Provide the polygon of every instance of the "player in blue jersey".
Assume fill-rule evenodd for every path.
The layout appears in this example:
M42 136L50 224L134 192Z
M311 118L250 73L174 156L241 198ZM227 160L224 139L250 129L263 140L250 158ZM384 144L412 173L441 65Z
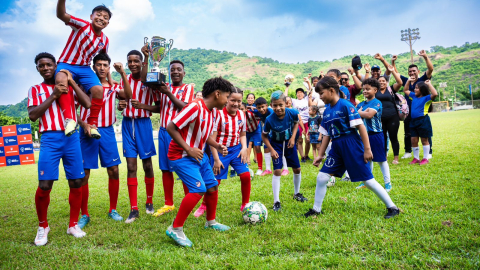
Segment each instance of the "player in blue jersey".
M298 131L298 111L291 109L285 108L286 100L286 95L281 91L275 91L271 97L271 105L275 113L266 118L262 138L264 143L268 148L273 158L274 174L272 178L272 184L274 199L273 211L279 211L281 207L279 196L280 190L280 179L282 171L283 163L282 157L284 156L288 167L292 167L294 174L293 178L294 186L294 193L293 198L298 201L303 202L307 200L300 192L301 178L301 170L295 142L296 134Z
M273 114L273 112L272 108L269 108L266 99L262 97L259 97L259 98L255 100L255 107L251 106L248 106L248 109L252 111L256 117L260 118L261 123L264 124L266 119L269 115ZM269 174L272 174L271 167L272 158L271 155L270 150L265 146L264 146L265 168L265 169L262 174L259 175L264 176Z
M417 164L424 165L429 163L428 157L430 150L429 138L433 136L431 121L428 114L428 110L432 102L438 95L436 90L429 80L417 82L415 86L414 91L410 91L410 85L414 83L416 79L412 77L407 80L404 89L405 94L412 100L411 111L411 120L410 125L412 148L414 159L408 164ZM424 152L424 157L420 162L419 157L419 149L418 144L419 138L420 136Z
M358 182L363 181L366 187L374 192L383 202L387 208L386 219L391 218L399 214L399 210L392 201L385 189L374 179L368 164L373 158L367 131L360 116L354 106L347 100L339 98L339 83L334 79L327 76L318 82L315 89L320 95L320 97L325 103L330 105L324 112L320 132L324 135L318 157L314 160L313 165L318 166L325 155L325 151L331 139L332 141L332 146L327 158L317 176L314 206L303 216L307 217L320 214L322 209L322 204L326 194L327 188L327 184L331 175L339 177L348 171L352 182ZM360 135L356 132L358 128Z
M373 155L373 159L369 164L373 174L373 162L377 162L380 166L384 178L385 188L388 193L392 188L390 177L390 172L388 163L386 157L384 138L381 119L382 111L382 102L375 98L375 94L380 88L380 84L375 78L368 78L363 83L363 93L366 100L357 105L358 114L364 119L365 125L367 129L369 139ZM363 182L356 188L365 188L365 184Z

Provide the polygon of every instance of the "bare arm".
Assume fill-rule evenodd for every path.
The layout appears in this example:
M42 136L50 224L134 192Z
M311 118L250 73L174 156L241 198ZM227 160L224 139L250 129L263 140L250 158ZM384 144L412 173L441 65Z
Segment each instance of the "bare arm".
M361 125L357 126L358 131L359 129L360 136L362 140L364 147L364 162L367 163L373 159L373 156L370 145L368 135L366 128L362 123Z
M177 109L178 110L184 109L182 108L185 107L187 103L186 103L179 99L174 95L173 94L166 85L162 81L162 84L158 86L152 86L152 89L157 90L161 93L167 96L172 102Z
M366 63L364 67L366 72L364 78L364 80L368 79L370 76L371 68L369 63Z
M131 102L132 106L137 109L141 109L149 111L153 113L159 113L160 111L160 102L155 102L155 106L144 104L138 101L139 100L132 99Z
M368 109L364 111L360 109L361 110L358 110L359 115L363 118L368 119L370 119L374 117L377 112L378 111L369 108Z
M387 76L389 76L391 72L388 69L388 65L389 65L388 63L380 53L376 53L374 57L378 60L382 62L386 69L385 74Z
M411 83L411 79L409 78L406 83L404 87L404 91L405 95L409 96L411 91L409 90L410 88Z
M79 104L88 109L91 107L91 101L89 97L82 91L73 79L72 75L71 74L68 70L63 69L59 72L63 72L67 75L67 79L69 84L73 89L74 90L78 100Z
M46 111L47 111L54 101L60 97L62 93L68 93L68 88L63 86L57 87L59 86L55 86L53 92L44 102L37 106L31 106L27 108L29 117L30 120L34 122L35 121L39 118L44 115Z
M398 91L401 87L403 83L399 73L398 73L392 65L388 65L387 68L387 69L394 77L396 81L392 88L393 92L398 92Z
M123 99L126 99L127 101L131 99L133 95L130 84L129 84L126 73L123 67L122 63L118 62L114 64L114 67L119 74L120 74L124 85L123 90L119 92L119 96Z
M438 95L438 93L432 84L430 80L428 80L424 82L429 86L431 99L433 101Z
M70 14L66 13L66 6L65 4L66 0L58 0L57 5L56 14L57 18L64 22L66 24L68 24L70 22L71 16Z
M178 132L178 127L171 121L167 126L167 131L171 137L174 141L176 143L183 149L185 150L188 155L189 156L195 159L199 162L203 159L203 152L202 150L197 148L191 147L184 141L179 131Z
M318 155L313 162L313 165L317 167L318 167L322 159L323 160L325 157L325 152L330 142L330 137L322 134L323 138L322 137L322 142L318 151Z
M358 89L362 89L362 83L357 74L355 73L354 72L353 68L348 68L348 71L352 77L356 88Z
M399 73L396 67L395 63L398 58L397 55L393 55L391 61L391 63L395 70L395 72Z
M426 73L429 80L432 76L434 68L432 63L428 56L427 55L424 49L419 52L419 56L423 57L425 61L427 66L427 70ZM432 99L433 101L433 98Z

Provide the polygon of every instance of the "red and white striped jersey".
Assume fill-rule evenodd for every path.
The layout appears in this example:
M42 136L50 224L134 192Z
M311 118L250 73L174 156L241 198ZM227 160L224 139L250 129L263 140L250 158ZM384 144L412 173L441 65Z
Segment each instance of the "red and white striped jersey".
M208 137L213 133L215 118L217 116L215 110L210 111L206 106L203 99L195 99L181 110L172 121L178 128L183 140L191 147L194 147L203 150ZM187 156L187 154L173 139L169 145L168 158L171 160L176 160Z
M116 99L118 96L118 94L122 88L119 84L115 84L111 87L104 87L104 95L103 99L104 103L102 107L98 116L98 127L108 127L112 125L116 122ZM81 107L80 112L80 116L82 121L86 122L90 114L90 110L83 107Z
M51 105L39 119L39 132L41 133L47 131L62 131L65 129L64 124L64 117L62 112L55 100ZM48 99L53 92L55 85L50 85L42 83L41 84L33 86L29 89L28 96L28 107L33 106L39 106ZM77 121L77 117L76 113L72 113L74 120ZM71 109L75 108L74 102L72 98Z
M166 128L171 121L177 114L179 112L171 100L164 94L160 94L160 127ZM192 85L188 84L184 84L181 86L173 86L170 88L173 95L180 100L186 103L190 103L193 99L194 95L194 89Z
M249 110L247 110L246 117L246 132L252 132L256 131L258 126L258 122L257 118L254 114L254 113Z
M141 80L137 80L133 78L132 74L128 74L127 77L129 83L132 90L132 99L138 100L141 103L148 105L153 106L155 102L159 101L160 97L158 93L150 88L144 85ZM126 117L133 118L140 118L149 117L153 114L149 111L141 109L135 109L132 105L130 100L127 104L126 108L123 110L122 115ZM124 84L122 80L121 85L123 89Z
M69 37L66 45L58 61L60 63L65 63L75 65L89 65L96 54L101 52L108 53L109 41L106 35L102 32L100 36L97 36L93 30L90 22L71 16L70 22L67 24L73 29Z
M245 115L242 110L238 110L235 116L230 115L225 106L222 110L218 111L218 116L215 122L214 131L217 131L217 136L216 141L219 143L228 147L237 146L240 142L240 133L246 131L246 126Z

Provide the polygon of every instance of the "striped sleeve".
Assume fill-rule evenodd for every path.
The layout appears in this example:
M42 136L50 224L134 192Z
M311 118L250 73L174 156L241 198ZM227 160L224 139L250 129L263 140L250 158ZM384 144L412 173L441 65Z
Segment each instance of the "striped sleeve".
M83 27L88 24L88 22L79 18L73 16L72 15L68 24L73 30L77 30Z
M191 103L194 97L194 88L191 84L187 85L186 89L181 100L186 103Z
M218 110L217 109L213 109L212 113L213 117L213 127L212 132L215 132L222 128L218 126L221 124L221 116Z
M28 103L27 107L34 106L38 106L39 104L38 100L37 89L37 88L33 86L29 89L28 94Z
M241 128L240 132L246 132L247 121L246 116L243 111L240 111L241 117L243 121L242 122L243 126Z
M102 52L106 54L108 53L109 44L109 40L106 36L106 41L104 46L100 52L101 54Z
M180 130L195 120L198 115L199 111L199 107L197 103L193 103L188 105L178 114L177 115L172 121Z

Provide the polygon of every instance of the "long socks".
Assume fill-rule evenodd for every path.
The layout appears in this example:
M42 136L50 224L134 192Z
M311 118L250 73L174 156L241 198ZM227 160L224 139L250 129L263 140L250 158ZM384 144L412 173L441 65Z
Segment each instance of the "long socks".
M49 190L43 190L39 188L38 187L35 196L35 201L37 214L39 222L39 227L43 227L44 228L48 227L47 214L48 208L50 201L50 195L51 189Z
M109 192L110 206L109 212L110 212L115 209L116 210L118 200L119 190L119 179L109 179L108 192Z
M89 216L88 210L88 206L89 190L88 184L87 184L83 186L82 187L82 196L81 211L82 215L86 215Z
M258 165L258 169L263 170L263 160L262 153L260 152L256 154Z
M152 204L153 202L152 197L153 199L154 187L154 177L151 178L145 177L146 193L147 197L146 204Z
M241 186L242 200L242 206L247 204L248 203L250 199L251 187L251 177L249 172L246 172L240 175Z
M204 198L206 206L206 220L209 221L215 220L216 215L216 211L218 199L218 190L217 190L213 192L206 192Z
M169 205L170 206L174 205L173 197L174 181L173 173L168 171L162 171L162 180L164 192L165 201L165 205Z
M70 188L69 200L70 208L70 216L69 227L73 227L77 225L80 212L80 210L82 202L82 187L78 188Z
M424 159L428 159L428 156L430 152L430 145L423 145L423 157Z
M131 206L131 210L138 210L137 199L137 189L138 183L137 178L127 178L127 182L129 197Z
M330 178L330 175L322 172L317 173L317 181L316 186L314 203L313 210L320 212L322 208L322 204L326 194L327 190L327 184Z
M412 151L413 151L414 158L419 159L419 147L412 147Z
M395 206L395 205L389 196L386 190L373 178L372 179L365 181L364 182L365 186L372 191L383 201L387 208L390 208Z
M384 182L385 184L390 183L390 173L389 166L387 161L383 161L385 162L378 162L378 163L380 166L381 171L384 178Z
M200 200L203 197L197 193L188 193L183 199L176 217L173 223L173 228L183 227L186 220L196 205Z
M90 114L87 120L88 124L98 126L98 116L100 112L104 102L104 99L92 98L90 110Z
M293 178L294 188L294 194L296 194L300 192L301 178L301 173L297 174L294 174Z
M281 176L277 176L273 175L272 180L272 186L274 199L274 203L276 202L280 202L279 196L280 190L280 182Z
M75 119L73 118L74 110L74 101L73 103L74 98L73 94L73 90L70 86L69 89L68 93L64 94L63 94L57 99L57 103L58 103L65 119ZM98 118L98 113L97 116Z
M271 157L271 153L266 153L264 154L265 158L265 170L270 171L271 171L271 163L272 159Z
M283 170L288 170L287 162L285 156L282 157L283 166Z

